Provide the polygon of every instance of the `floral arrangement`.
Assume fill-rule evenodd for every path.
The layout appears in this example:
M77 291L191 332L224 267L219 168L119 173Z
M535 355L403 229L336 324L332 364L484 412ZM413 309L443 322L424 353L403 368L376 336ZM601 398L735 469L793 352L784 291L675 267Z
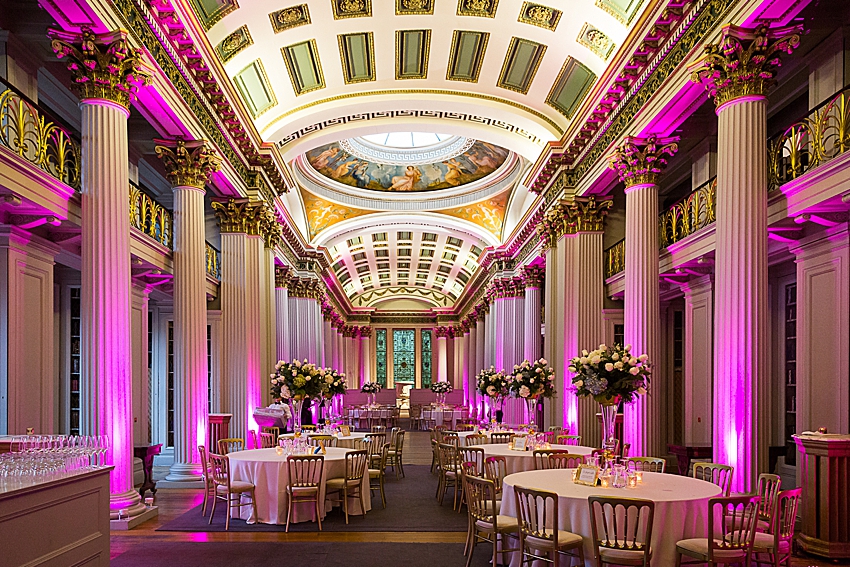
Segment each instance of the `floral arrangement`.
M507 378L503 372L496 372L492 365L489 369L481 370L477 377L477 386L478 390L482 395L494 398L500 396L508 396L508 383Z
M514 397L526 399L530 398L535 399L541 397L547 398L553 396L555 392L554 385L554 371L544 358L532 362L525 360L520 364L514 366L514 371L507 379L509 390Z
M305 360L303 362L296 360L289 362L279 361L275 366L275 373L271 375L271 396L276 399L293 399L297 401L306 398L317 398L321 396L325 388L327 371Z
M361 393L371 394L375 394L379 393L382 389L381 383L373 382L365 382L360 389Z
M325 382L323 390L326 397L330 398L337 394L346 394L347 386L345 374L330 368L326 368L324 378Z
M438 381L431 384L430 389L436 394L447 394L453 391L453 386L447 381Z
M568 370L573 373L572 384L578 396L592 396L598 402L604 404L612 404L620 401L631 402L639 395L646 395L649 383L650 369L647 354L642 354L636 357L631 354L631 345L622 346L616 344L610 347L602 344L598 349L590 352L583 350L581 355L572 359Z

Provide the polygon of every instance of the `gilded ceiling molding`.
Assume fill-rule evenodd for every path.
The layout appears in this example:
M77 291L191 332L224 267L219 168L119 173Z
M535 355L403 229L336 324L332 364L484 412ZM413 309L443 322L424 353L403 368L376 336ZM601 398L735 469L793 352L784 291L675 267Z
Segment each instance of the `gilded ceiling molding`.
M248 29L247 25L243 25L223 39L215 48L223 63L227 63L229 61L239 53L253 44L253 40Z
M714 97L717 108L726 103L742 97L765 97L770 89L776 82L775 76L780 65L782 53L791 54L799 45L804 26L800 25L769 29L765 24L754 28L745 28L730 24L722 27L720 43L704 45L704 56L687 68L691 73L691 82L704 83L710 97Z
M576 41L581 45L586 47L602 59L607 60L616 46L609 37L595 27L588 23L585 23L580 32Z
M71 73L73 90L81 100L94 99L104 99L120 105L129 111L131 101L139 87L150 84L151 78L150 71L143 63L141 50L130 47L126 31L120 30L96 35L91 28L83 26L80 33L69 32L53 29L48 30L52 49L59 59L67 58L66 66Z
M396 6L395 11L396 15L433 15L434 9L434 0L396 0Z
M333 16L335 20L357 17L371 17L372 13L371 0L331 0L333 12Z
M288 287L289 279L289 267L285 266L275 266L275 288L285 289Z
M244 233L248 235L257 236L262 234L264 210L264 204L260 202L240 201L230 199L226 202L213 201L211 204L220 224L221 233Z
M639 185L657 185L662 171L666 168L667 160L666 155L672 157L678 149L678 137L662 138L652 135L646 138L627 137L609 158L609 167L617 172L620 178L625 184L627 189Z
M521 274L523 285L527 288L542 288L544 282L545 270L542 266L536 265L526 265L521 269Z
M566 212L569 219L570 223L574 225L575 232L600 232L604 230L604 222L606 217L613 205L613 200L609 199L605 200L597 201L594 195L587 198L576 198Z
M468 221L478 225L485 229L498 238L501 238L508 200L510 195L510 190L505 192L490 199L469 205L448 209L440 210L435 212Z
M265 204L261 217L261 229L265 247L274 250L282 240L282 228L281 223L274 209L271 205Z
M173 187L194 187L200 189L204 188L211 175L219 170L221 164L221 160L205 140L193 140L187 141L180 138L175 139L155 139L155 153L161 159L166 170L166 177Z
M458 0L457 11L457 15L462 16L472 16L494 18L498 7L498 0Z

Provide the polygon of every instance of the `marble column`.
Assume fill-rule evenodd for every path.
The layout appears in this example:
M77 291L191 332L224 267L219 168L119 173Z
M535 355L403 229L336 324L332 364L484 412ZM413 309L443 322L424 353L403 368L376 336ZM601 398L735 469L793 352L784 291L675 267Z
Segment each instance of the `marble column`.
M204 140L191 141L177 140L157 140L156 153L163 162L173 193L173 236L174 374L174 460L166 480L170 482L197 482L203 479L198 445L207 446L208 388L205 239L204 188L209 176L220 168L220 160Z
M713 447L715 461L735 466L732 492L755 491L758 473L766 472L767 450L770 440L770 345L768 302L766 116L768 90L772 86L782 52L789 53L799 45L802 26L769 29L765 26L749 29L728 25L723 28L719 44L706 47L706 54L691 67L693 81L705 82L710 94L714 96L718 118L718 137L715 246L714 385Z
M453 346L454 362L454 388L459 388L464 392L463 401L467 404L469 397L468 371L466 357L468 346L469 332L466 324L462 324L454 327L454 342Z
M544 281L544 270L541 266L535 265L533 266L524 266L522 270L522 282L525 287L523 328L524 332L523 345L523 356L525 360L534 361L542 357L541 312L542 305L541 300L541 291Z
M565 434L578 434L577 398L567 387L570 381L564 362L564 308L563 303L566 290L563 283L564 275L563 257L564 249L559 240L563 232L563 207L556 203L544 216L536 228L537 236L543 241L543 253L545 258L544 297L544 326L544 356L555 370L555 393L545 411L545 422L551 425L563 427Z
M281 239L282 228L272 204L265 209L262 232L264 246L260 256L261 268L260 288L263 343L265 350L263 354L261 374L267 376L274 372L275 365L278 359L277 354L276 278L275 251ZM269 388L264 385L261 389L263 406L267 406L271 401Z
M489 364L485 365L485 341L486 329L485 331L486 321L485 308L483 303L480 303L475 306L476 316L476 331L475 354L475 375L482 370L489 368ZM479 401L479 412L486 411L485 403L482 397Z
M287 285L288 285L288 267L277 267L275 274L276 325L276 334L277 356L278 360L287 361L291 361L291 356L290 339L292 332L292 323L290 319L289 300Z
M448 377L448 338L451 333L451 327L443 326L439 326L435 328L435 345L437 364L437 381L447 381Z
M104 457L105 464L115 466L110 476L110 517L116 519L119 509L126 509L130 517L141 514L145 508L133 487L132 354L130 335L130 230L127 204L129 183L127 123L131 98L140 83L150 79L143 69L141 51L130 47L126 32L120 31L96 35L86 26L78 33L51 30L52 48L58 57L66 60L74 89L80 100L82 152L81 181L82 230L81 245L81 391L81 428L83 434L109 436L109 448Z
M649 393L624 406L624 442L631 444L631 455L664 455L666 450L662 428L664 389L668 387L660 373L660 313L659 300L658 185L661 172L666 165L666 156L672 156L677 149L676 139L661 139L651 136L645 139L627 137L610 159L612 168L616 169L626 187L625 288L624 313L625 321L624 338L634 355L646 354L652 367Z
M713 299L713 276L709 274L692 279L680 285L684 293L685 306L684 319L684 441L686 445L710 444L712 439L712 410L713 316L714 312Z
M231 436L246 439L248 428L257 428L253 421L253 411L261 399L261 387L265 388L271 370L262 373L260 335L261 331L260 296L260 259L263 248L261 233L263 221L263 204L254 202L229 200L225 203L215 202L211 203L221 224L222 268L220 290L222 317L222 343L223 347L222 376L222 411L232 414L229 432Z
M469 329L466 351L466 370L468 378L468 398L467 403L469 407L473 408L478 407L477 376L478 372L476 356L477 348L477 329L476 316L474 311L467 316L467 325Z
M373 381L372 364L373 357L372 344L372 328L368 326L361 326L358 331L359 341L359 367L363 382L368 382Z

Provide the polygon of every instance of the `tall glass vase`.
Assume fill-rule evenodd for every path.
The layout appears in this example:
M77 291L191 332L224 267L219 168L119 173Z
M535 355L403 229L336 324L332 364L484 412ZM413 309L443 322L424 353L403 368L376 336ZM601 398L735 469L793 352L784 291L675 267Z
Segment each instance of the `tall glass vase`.
M303 399L290 399L290 407L292 415L293 425L293 433L300 433L302 428L301 412L303 404Z
M613 458L616 450L617 442L614 436L615 421L618 409L618 403L601 403L601 412L603 431L603 438L602 442L603 454L607 465Z
M529 397L530 398L525 398L526 406L527 404L528 419L527 421L529 429L536 429L535 424L535 412L537 401L537 399Z

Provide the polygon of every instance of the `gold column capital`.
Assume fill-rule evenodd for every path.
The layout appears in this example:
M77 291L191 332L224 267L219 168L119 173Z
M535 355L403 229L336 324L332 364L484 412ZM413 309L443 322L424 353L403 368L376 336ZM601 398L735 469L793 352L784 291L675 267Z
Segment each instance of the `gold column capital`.
M221 160L205 140L193 140L187 141L180 138L174 139L154 139L156 155L162 160L166 170L166 176L173 187L185 186L203 189L211 174L219 170L221 164Z
M243 233L255 236L261 235L262 219L264 208L264 204L260 202L240 201L230 199L226 202L213 201L211 204L219 220L222 233Z
M66 66L71 72L74 90L82 100L93 99L103 99L116 103L129 110L131 100L140 86L150 84L151 75L147 66L143 63L141 50L130 47L125 30L119 30L102 34L95 34L91 28L83 26L79 33L50 29L47 36L51 39L51 47L59 59L67 58Z
M261 216L261 229L266 248L274 250L282 239L282 228L277 215L272 205L266 205Z
M289 280L289 266L275 266L275 288L287 288Z
M535 287L539 288L543 285L545 273L545 269L541 266L537 265L527 265L522 267L522 281L525 288Z
M760 25L754 28L745 28L730 24L723 27L719 43L705 45L703 56L689 67L692 82L705 84L710 96L715 98L716 108L741 97L764 97L775 82L775 76L778 68L781 64L781 53L789 54L800 45L800 37L804 30L802 25L770 29L765 25Z
M610 168L616 171L621 179L625 184L627 190L631 187L638 185L657 185L661 175L667 164L667 156L672 157L678 149L678 137L660 138L652 134L646 138L626 137L624 141L608 159Z
M574 228L575 232L599 232L604 230L604 224L605 218L613 205L613 200L609 199L605 200L597 201L594 195L586 198L576 198L568 209L567 214Z

